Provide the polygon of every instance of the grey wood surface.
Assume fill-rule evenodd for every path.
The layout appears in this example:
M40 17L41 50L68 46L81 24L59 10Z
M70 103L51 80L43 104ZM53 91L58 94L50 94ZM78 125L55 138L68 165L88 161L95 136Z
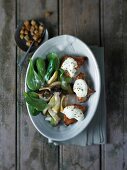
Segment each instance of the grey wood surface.
M18 131L17 132L17 147L18 145L17 154L17 168L21 170L32 170L39 169L37 170L45 169L43 170L50 169L54 170L58 169L59 160L58 159L58 152L59 150L57 146L53 146L48 144L46 139L38 133L34 126L33 126L27 113L26 106L24 102L23 96L24 88L24 83L26 68L28 61L27 61L26 65L23 70L23 73L20 75L19 71L17 75L18 77L18 107L17 116L18 120L17 127ZM57 5L57 1L53 2L52 0L45 1L35 0L37 1L25 0L18 0L17 3L17 24L22 20L26 19L37 18L43 19L43 20L48 28L50 36L51 35L57 35L58 29L58 24ZM18 50L17 52L18 60L22 57L23 53L22 52ZM51 16L47 17L46 18L46 13L50 11L50 12L53 12Z
M103 163L104 162L105 163L104 168L109 170L114 169L118 170L127 168L127 162L125 162L125 160L127 156L126 151L124 148L127 145L124 141L125 136L127 136L126 132L125 131L125 124L124 119L125 115L124 104L125 96L124 92L125 86L124 78L125 80L125 75L124 58L127 57L123 53L125 49L123 49L123 44L126 42L123 40L124 34L123 30L124 28L124 23L126 23L126 21L122 19L126 16L125 12L127 9L127 7L123 0L114 0L110 1L106 0L102 2L101 7L102 23L101 27L102 33L102 45L104 45L105 49L105 63L106 83L107 105L107 121L108 127L107 131L108 135L108 141L115 144L111 144L105 145L102 150L104 157Z
M65 0L61 0L59 5L60 11L60 26L59 24L60 30L60 34L70 34L74 35L78 37L87 43L91 45L95 44L98 45L100 44L99 23L99 2L98 0L90 1L86 0L82 1L70 0L72 1ZM90 169L88 170L96 169L100 170L100 146L95 145L97 146L86 147L72 146L61 146L60 152L61 156L61 169L66 170L66 169L70 170L77 169L75 170L82 169ZM94 28L93 30L93 26L94 24Z
M127 170L127 151L126 153L127 149L127 65L126 67L127 61L127 1L124 1L123 4L123 64L124 74L123 72L124 78L124 92L123 90L124 96L123 95L124 101L124 111L123 109L124 115L124 129L123 144L124 144L123 147L124 152L123 167L125 167Z
M16 151L15 147L16 121L16 108L15 104L16 100L15 95L16 97L16 85L15 81L16 73L16 50L13 37L15 28L15 2L13 1L9 1L5 2L4 0L0 0L0 170L5 170L9 169L11 170L15 169L16 165L16 159L15 155Z
M34 1L28 0L21 0L9 1L0 0L0 81L0 160L0 170L71 170L127 170L127 87L127 16L127 1L123 0L78 0L80 1L74 0L38 0ZM24 87L24 77L28 61L27 61L22 74L20 74L18 68L16 71L16 57L18 61L24 53L15 46L14 37L15 25L19 23L22 20L32 18L41 18L45 23L49 31L51 37L60 34L69 34L77 36L89 45L100 45L105 47L105 76L106 90L107 112L107 120L108 144L100 146L90 146L86 147L72 146L55 146L48 144L46 139L39 134L33 126L28 115L23 97ZM17 100L17 108L16 105L16 98Z

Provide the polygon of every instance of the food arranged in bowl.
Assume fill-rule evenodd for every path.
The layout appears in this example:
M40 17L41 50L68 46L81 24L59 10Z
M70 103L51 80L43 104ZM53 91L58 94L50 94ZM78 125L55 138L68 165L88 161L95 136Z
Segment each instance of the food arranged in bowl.
M85 66L88 60L88 58L84 56L76 56L64 55L61 59L57 53L49 53L45 59L38 57L35 60L31 59L26 79L27 88L27 92L24 93L24 96L27 103L29 111L32 116L35 116L41 113L45 116L45 120L49 121L50 125L56 126L62 122L66 125L74 124L78 121L84 120L85 116L85 111L88 109L83 105L95 91L95 90L89 87L89 84L86 79L86 73L81 72L81 68ZM71 99L70 101L70 97L72 97ZM75 99L75 103L74 100L72 100Z

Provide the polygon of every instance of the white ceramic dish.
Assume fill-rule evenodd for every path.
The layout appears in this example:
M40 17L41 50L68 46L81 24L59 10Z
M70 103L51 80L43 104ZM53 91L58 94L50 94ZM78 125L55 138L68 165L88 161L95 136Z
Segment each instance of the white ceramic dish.
M40 114L36 116L31 116L28 109L28 111L29 115L34 125L39 132L44 136L53 141L64 141L73 138L86 128L92 119L95 113L98 103L100 95L100 87L101 89L100 80L100 75L98 65L95 58L93 54L87 45L83 42L77 38L69 35L62 35L53 38L47 41L39 47L33 55L32 58L34 59L37 57L46 57L47 54L51 52L56 52L60 57L64 55L65 54L77 56L87 56L88 58L88 64L82 69L88 73L92 83L92 85L96 92L91 96L86 104L87 106L86 116L84 120L76 123L72 125L68 126L61 125L56 127L53 127L47 122L42 114ZM25 78L25 91L27 91L26 80ZM26 74L26 77L28 72L29 66L28 66Z

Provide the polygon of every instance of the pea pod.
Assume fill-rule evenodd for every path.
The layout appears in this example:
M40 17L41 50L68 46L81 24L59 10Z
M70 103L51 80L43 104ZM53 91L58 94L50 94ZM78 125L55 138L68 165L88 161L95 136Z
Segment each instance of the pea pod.
M34 69L33 62L31 58L30 63L30 65L27 76L27 82L26 82L29 89L34 91L39 89L41 86L42 82L42 78L38 75Z
M25 92L24 95L25 100L27 103L35 108L37 109L35 110L42 111L47 107L48 107L48 104L42 99L33 97L33 93L35 92Z
M45 67L45 61L43 59L39 58L37 58L36 61L36 65L38 73L42 78L43 79L45 74L45 70L46 72Z
M45 77L46 82L48 82L48 81L56 70L58 70L60 64L60 60L57 54L55 53L51 53L46 57L48 58L48 62L49 62Z

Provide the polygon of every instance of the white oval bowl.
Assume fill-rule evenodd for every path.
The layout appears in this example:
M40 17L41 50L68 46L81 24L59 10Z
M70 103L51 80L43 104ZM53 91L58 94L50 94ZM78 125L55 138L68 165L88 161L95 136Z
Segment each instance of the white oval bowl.
M61 35L48 40L37 49L31 58L35 59L39 57L45 58L48 53L52 52L56 52L60 57L64 55L64 54L78 56L87 56L88 58L88 64L84 66L84 71L85 71L89 74L91 81L93 85L92 85L96 92L91 96L87 102L87 107L86 116L84 120L69 126L60 125L56 127L52 127L49 122L45 120L44 115L40 114L36 116L31 116L27 104L27 109L30 117L35 127L42 135L51 140L56 141L64 141L70 139L74 137L84 130L88 125L92 119L96 111L97 107L99 101L101 84L100 83L100 75L98 65L95 58L93 54L87 45L76 37L68 35ZM25 79L25 91L27 91L26 78ZM28 70L29 68L29 64L28 66L26 76L27 77Z

